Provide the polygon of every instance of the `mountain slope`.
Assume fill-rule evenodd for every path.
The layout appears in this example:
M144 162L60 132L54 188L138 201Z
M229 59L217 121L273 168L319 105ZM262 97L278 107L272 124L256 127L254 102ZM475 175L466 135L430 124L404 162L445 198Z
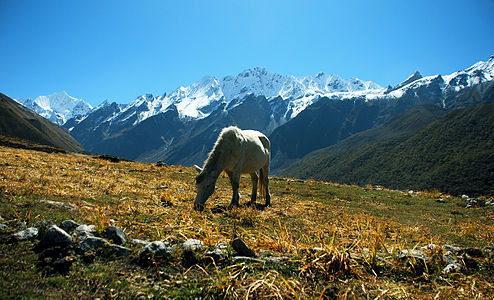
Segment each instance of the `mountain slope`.
M272 169L276 173L312 151L330 146L355 133L381 125L416 105L433 104L448 110L486 103L494 103L494 66L494 55L486 62L480 62L469 68L444 76L439 75L423 77L417 72L413 74L402 83L378 93L370 93L359 97L347 99L343 101L323 98L305 110L290 121L274 130L270 137L272 144Z
M35 99L29 99L19 98L14 100L16 101L56 124L61 125L71 118L87 114L92 110L92 106L82 100L70 96L65 91L44 96L40 96Z
M21 139L21 145L27 145L31 144L40 145L44 145L55 148L54 150L74 152L84 152L84 148L62 128L56 125L21 105L5 95L0 93L0 135L2 136L3 143L7 144L16 143Z
M286 170L282 175L358 184L380 184L392 188L435 189L454 194L460 193L494 195L494 130L494 104L483 104L481 105L452 111L440 119L435 121L412 135L405 133L401 135L379 135L386 137L369 143L352 143L355 147L345 147L348 141L310 154ZM382 127L369 132L386 131L404 118L398 118ZM366 132L361 134L360 139L370 134ZM350 138L359 141L359 137L354 136ZM433 117L439 114L433 113Z

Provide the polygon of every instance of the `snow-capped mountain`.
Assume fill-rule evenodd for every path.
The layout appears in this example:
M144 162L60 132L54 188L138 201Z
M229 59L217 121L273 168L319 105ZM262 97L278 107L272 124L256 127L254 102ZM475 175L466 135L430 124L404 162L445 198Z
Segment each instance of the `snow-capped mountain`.
M494 56L486 62L480 62L469 68L447 75L423 76L417 71L397 86L384 88L372 82L355 79L344 79L335 75L318 74L299 78L277 74L262 68L248 69L235 76L227 76L221 79L208 75L189 86L182 86L167 94L156 96L145 94L126 105L106 102L94 109L86 115L68 120L63 126L88 150L95 153L115 155L133 160L152 161L162 160L170 164L201 164L222 128L230 125L259 130L268 135L272 141L272 168L281 168L285 163L298 159L310 151L328 146L358 132L378 126L416 105L431 104L450 109L480 104L490 98L484 93L494 81Z
M19 98L14 100L56 124L61 125L71 118L77 116L85 115L92 110L92 106L82 100L70 96L64 91L62 92L54 93L50 95L40 96L35 99L29 99Z
M196 119L202 119L208 116L221 105L229 103L236 99L241 99L250 94L257 96L263 96L270 100L280 97L288 103L282 117L287 120L293 118L301 111L321 97L326 96L336 97L349 93L383 89L379 85L371 81L363 81L356 78L347 80L335 75L327 75L321 72L315 76L310 76L299 78L277 74L262 68L257 67L246 70L235 76L227 76L222 79L210 76L206 76L189 86L185 87L181 86L170 93L155 97L149 94L142 95L122 109L121 113L111 117L111 121L127 121L131 119L134 125L160 113L176 108L180 117L185 120Z
M466 69L458 71L448 75L438 75L423 77L419 72L415 72L403 82L392 88L390 87L384 90L368 93L365 98L369 100L386 97L391 98L397 98L412 94L416 94L427 88L436 91L437 96L442 98L442 104L443 108L448 108L448 103L444 100L453 93L457 93L466 88L481 84L494 79L494 54L487 62L481 61Z

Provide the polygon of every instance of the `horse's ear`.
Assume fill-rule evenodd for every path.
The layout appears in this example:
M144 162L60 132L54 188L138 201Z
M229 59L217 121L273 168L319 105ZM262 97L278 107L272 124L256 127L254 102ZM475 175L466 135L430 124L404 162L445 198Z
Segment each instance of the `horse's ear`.
M196 165L194 165L195 168L198 173L201 173L203 169Z

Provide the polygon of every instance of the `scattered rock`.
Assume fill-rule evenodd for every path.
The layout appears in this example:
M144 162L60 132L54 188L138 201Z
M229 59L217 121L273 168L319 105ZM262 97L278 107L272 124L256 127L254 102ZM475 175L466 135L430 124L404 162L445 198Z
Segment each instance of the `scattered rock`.
M122 245L126 243L127 241L127 237L125 233L124 233L122 229L116 226L109 226L107 227L106 227L102 234L102 236L112 241L116 244L118 245Z
M452 263L450 263L444 268L442 272L445 274L457 273L463 271L464 269L462 265L456 262Z
M4 224L1 224L0 222L0 231L6 231L8 228L8 226Z
M445 251L449 251L456 254L457 253L458 253L463 249L460 247L453 246L451 245L446 244L442 246L442 249Z
M31 227L13 234L12 237L15 241L19 241L34 240L38 235L38 229L33 227Z
M234 256L233 259L234 262L242 262L242 261L246 262L250 262L263 263L264 261L264 260L253 257L243 256Z
M402 250L401 254L398 257L401 259L406 259L413 258L418 264L429 263L429 257L425 255L422 251L418 250Z
M65 220L63 221L62 221L59 227L67 232L73 232L78 226L82 225L72 220Z
M45 220L37 222L36 222L35 226L38 227L39 231L39 236L43 236L46 232L51 226L55 225L53 222Z
M171 246L167 243L160 241L154 241L145 246L144 248L139 251L139 256L142 258L151 255L156 258L164 258L168 257L172 254L174 250L172 246Z
M106 239L98 237L90 236L86 236L85 238L80 241L79 246L82 251L85 252L91 249L95 249L96 250L104 247L109 243Z
M54 201L50 200L40 200L40 203L42 203L46 204L50 206L62 208L72 210L76 210L77 208L76 206L59 202Z
M207 263L211 262L211 260L215 262L216 263L218 263L225 260L226 257L224 253L220 248L216 248L216 249L207 252L204 257L204 262Z
M110 256L123 257L128 257L132 253L132 249L119 245L112 244L108 246L108 253Z
M72 242L72 237L66 232L57 226L53 224L46 232L41 240L35 249L38 253L48 248L57 247L62 247L62 248L70 246Z
M131 244L132 244L136 246L146 246L150 244L150 242L148 241L146 241L138 239L133 239L131 240Z
M444 199L440 198L436 200L436 202L441 203L445 203L446 201Z
M195 239L189 239L182 244L182 248L185 250L194 251L202 249L204 247L204 243L202 241Z
M484 207L488 205L491 205L490 202L489 202L482 198L471 198L466 195L462 195L462 200L466 201L467 203L466 208L479 207Z
M216 248L223 249L227 249L228 247L228 243L226 242L221 242L217 244L216 247Z
M95 235L97 231L95 226L93 225L80 225L74 230L74 234L78 236L93 236Z
M255 252L244 243L244 241L237 237L235 237L232 242L232 244L231 244L233 249L236 253L237 256L256 257L256 256Z

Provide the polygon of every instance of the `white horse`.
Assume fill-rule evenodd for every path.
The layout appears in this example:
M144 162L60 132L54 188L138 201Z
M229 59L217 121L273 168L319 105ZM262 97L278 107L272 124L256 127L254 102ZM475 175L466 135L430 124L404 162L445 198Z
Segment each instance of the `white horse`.
M204 168L195 167L200 173L196 178L197 194L194 204L194 209L202 211L206 201L213 193L217 179L223 170L226 172L229 177L233 192L232 200L229 207L239 206L239 183L241 174L250 174L252 181L252 194L250 204L255 205L258 182L257 184L258 177L256 173L259 170L259 189L260 197L265 192L265 205L270 206L270 198L268 184L268 176L270 160L270 141L265 135L257 131L251 130L242 130L234 126L223 128L213 148L204 164Z

